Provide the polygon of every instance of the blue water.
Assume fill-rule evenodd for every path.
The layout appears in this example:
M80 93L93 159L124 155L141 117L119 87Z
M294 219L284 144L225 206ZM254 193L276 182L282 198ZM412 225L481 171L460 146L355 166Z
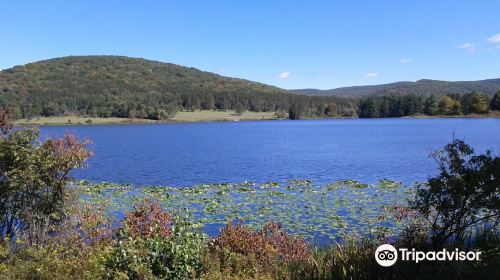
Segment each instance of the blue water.
M344 179L354 179L364 183L375 183L382 178L397 180L407 184L425 180L430 175L435 174L435 162L427 156L434 150L442 147L454 138L464 139L480 153L489 148L500 154L500 118L478 119L353 119L282 121L266 121L125 125L79 126L41 126L43 136L59 136L71 131L79 136L92 139L95 155L90 159L88 168L73 173L74 177L97 182L103 181L141 185L165 185L184 186L205 183L237 182L250 181L256 182L281 181L289 179L311 179L314 183L321 184Z

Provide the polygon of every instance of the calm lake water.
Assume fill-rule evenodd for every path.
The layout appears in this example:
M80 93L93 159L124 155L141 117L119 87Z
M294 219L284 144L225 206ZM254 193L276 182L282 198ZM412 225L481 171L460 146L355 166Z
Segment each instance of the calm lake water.
M282 121L264 121L127 125L72 126L41 126L43 136L60 136L67 132L74 132L80 137L92 138L95 155L89 162L89 168L74 172L74 177L97 182L103 181L141 185L164 185L183 186L206 183L238 182L249 181L255 182L282 181L289 179L311 179L314 183L321 184L347 179L354 179L364 183L376 183L379 179L386 178L400 181L406 184L424 180L430 175L435 174L435 162L427 156L434 150L442 147L455 137L464 140L475 148L478 153L491 148L498 154L500 150L500 118L478 119L357 119Z

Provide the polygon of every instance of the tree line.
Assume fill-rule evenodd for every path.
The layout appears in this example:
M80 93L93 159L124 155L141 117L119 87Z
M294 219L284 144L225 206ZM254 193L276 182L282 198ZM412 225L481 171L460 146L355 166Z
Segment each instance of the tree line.
M435 95L426 96L414 94L383 96L364 98L360 100L358 108L359 117L364 118L393 117L397 117L417 115L426 115L430 116L441 115L457 115L484 114L489 112L489 110L500 110L500 91L494 95L491 101L487 95L475 92L464 94L449 94L439 98Z
M129 93L94 95L79 95L37 94L15 100L6 100L0 94L0 106L7 106L11 107L16 118L29 118L39 116L50 116L73 115L96 117L142 118L147 119L162 120L172 118L177 111L214 110L233 110L239 115L246 111L261 112L267 112L274 111L279 118L300 119L310 117L357 117L364 118L397 117L419 115L455 115L484 114L491 110L500 110L500 91L490 100L487 95L474 92L466 94L449 94L440 98L435 95L424 96L415 94L380 96L357 99L332 97L308 96L289 94L283 94L228 92L214 92L196 93L184 92L180 94L175 94L168 92L148 92L139 94Z
M185 93L179 94L150 92L141 94L101 95L55 96L50 94L46 95L31 96L29 101L21 99L17 102L7 102L0 98L0 105L11 107L17 118L29 118L39 116L79 115L83 116L98 117L142 118L147 119L162 120L174 117L177 111L216 110L233 110L238 114L242 114L247 111L260 112L275 112L279 118L299 119L311 117L355 117L366 118L397 117L419 115L457 115L484 114L491 110L500 110L500 91L490 100L487 95L474 92L466 94L449 94L440 98L434 95L425 96L413 94L370 97L362 99L295 95L291 94L243 93L236 92L208 93Z

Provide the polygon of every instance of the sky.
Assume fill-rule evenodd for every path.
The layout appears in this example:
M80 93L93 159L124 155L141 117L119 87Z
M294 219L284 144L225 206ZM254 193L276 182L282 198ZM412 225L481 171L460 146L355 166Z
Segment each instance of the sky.
M340 87L426 79L449 80L475 80L500 77L500 1L423 0L415 1L323 1L233 0L175 1L121 0L49 1L0 0L0 69L51 58L72 55L122 55L149 59L192 67L226 76L248 79L288 89L309 88L327 89Z

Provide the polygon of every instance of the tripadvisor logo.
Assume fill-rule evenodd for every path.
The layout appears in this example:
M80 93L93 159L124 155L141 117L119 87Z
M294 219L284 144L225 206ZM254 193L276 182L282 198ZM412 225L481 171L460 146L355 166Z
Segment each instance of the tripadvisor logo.
M429 261L479 261L481 252L477 251L471 251L467 252L463 251L459 251L459 249L451 250L444 249L440 251L430 251L426 252L420 251L416 251L414 248L410 250L406 248L399 248L399 252L395 247L389 244L383 244L378 247L375 252L375 259L379 265L386 267L394 265L398 259L398 255L401 261L412 261L416 263L426 260Z
M375 258L378 264L385 267L391 266L396 262L398 258L398 254L396 248L389 244L383 244L378 247L375 252Z

